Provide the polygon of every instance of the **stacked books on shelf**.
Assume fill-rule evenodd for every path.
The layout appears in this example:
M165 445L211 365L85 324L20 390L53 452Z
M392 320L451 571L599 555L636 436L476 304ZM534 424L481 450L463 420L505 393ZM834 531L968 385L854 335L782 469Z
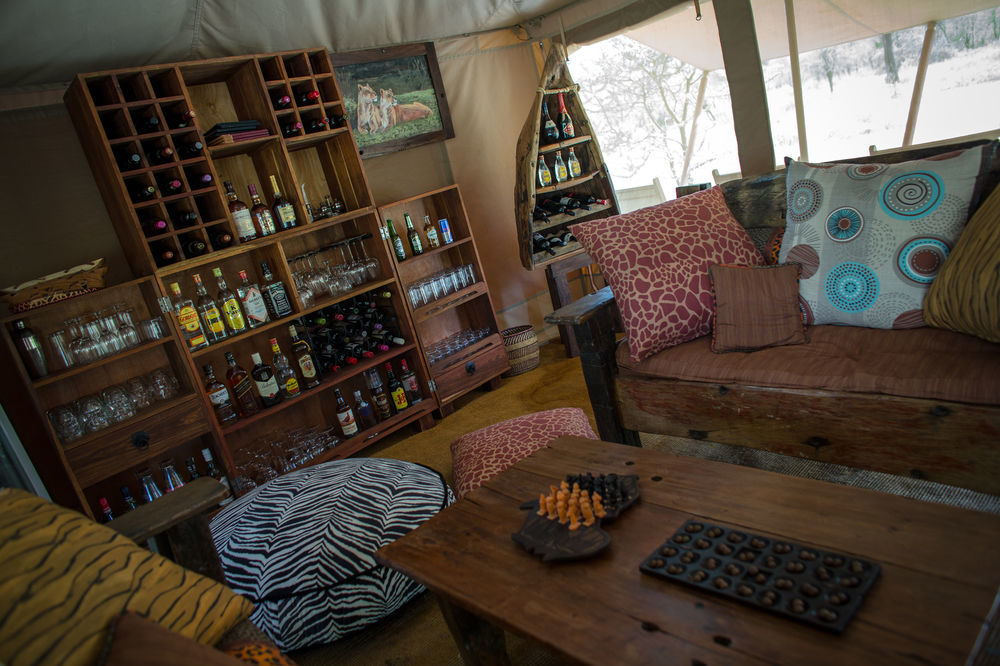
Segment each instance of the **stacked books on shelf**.
M261 122L254 120L237 121L218 123L206 132L206 137L211 146L239 142L269 136L269 129L259 127Z

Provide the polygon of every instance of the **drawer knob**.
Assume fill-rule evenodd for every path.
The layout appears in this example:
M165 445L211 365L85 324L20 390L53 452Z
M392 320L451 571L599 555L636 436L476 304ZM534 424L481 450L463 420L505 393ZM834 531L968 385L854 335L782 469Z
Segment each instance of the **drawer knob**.
M131 442L133 446L139 449L146 449L149 445L149 434L145 431L140 430L131 435Z
M471 375L475 373L476 369L475 362L470 361L466 363L465 368L467 374Z

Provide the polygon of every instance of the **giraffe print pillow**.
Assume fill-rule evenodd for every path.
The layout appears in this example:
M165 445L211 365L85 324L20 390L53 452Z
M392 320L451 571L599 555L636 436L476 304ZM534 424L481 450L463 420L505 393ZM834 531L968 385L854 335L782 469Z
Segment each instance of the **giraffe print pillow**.
M715 187L637 211L574 225L569 228L600 267L615 296L628 337L631 360L637 362L663 349L708 334L711 328L712 298L708 267L715 264L762 265L764 259L746 231L729 211L720 187Z

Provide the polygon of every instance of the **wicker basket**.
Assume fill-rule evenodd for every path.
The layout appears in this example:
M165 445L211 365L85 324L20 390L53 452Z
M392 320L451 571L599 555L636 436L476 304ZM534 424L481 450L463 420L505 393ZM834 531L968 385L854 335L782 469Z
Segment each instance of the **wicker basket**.
M102 257L88 263L81 265L0 290L0 296L9 306L11 313L20 313L52 303L95 291L105 286L104 277L108 269Z
M536 368L540 363L538 341L532 325L519 325L501 331L511 368L501 376L509 377L518 375Z

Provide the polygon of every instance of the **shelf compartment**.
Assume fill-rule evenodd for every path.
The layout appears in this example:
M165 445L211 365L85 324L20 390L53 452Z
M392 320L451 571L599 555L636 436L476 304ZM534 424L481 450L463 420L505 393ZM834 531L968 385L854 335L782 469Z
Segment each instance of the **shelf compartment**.
M364 171L355 157L355 145L347 128L340 128L287 141L293 171L298 177L298 183L305 183L310 203L318 203L328 194L341 200L348 211L368 207L372 205Z
M40 389L52 384L57 383L81 374L86 373L106 365L120 362L132 356L160 346L172 343L172 338L166 337L160 339L144 343L111 356L83 365L74 366L46 376L32 382L36 389Z
M103 107L122 103L122 99L114 76L106 75L108 76L101 76L91 77L86 80L86 85L92 105L96 107Z
M538 152L541 154L546 154L578 145L592 141L592 136L588 135L578 135L571 139L564 140L554 143L540 146Z
M413 310L413 316L415 324L420 324L453 309L467 304L477 298L488 295L488 289L485 283L478 282L470 286L440 298L433 302Z
M565 225L580 222L587 220L590 216L610 210L614 208L611 204L596 204L590 204L591 210L587 211L581 209L577 209L577 214L573 216L565 214L558 214L550 216L547 221L543 222L539 221L533 221L533 230L539 232Z
M558 248L555 256L544 252L540 253L534 253L533 258L535 268L547 266L550 263L583 253L587 250L577 241L570 241L563 247Z
M579 178L566 180L567 181L550 186L538 188L535 195L540 195L573 188L589 182L599 175L599 172L593 171Z

